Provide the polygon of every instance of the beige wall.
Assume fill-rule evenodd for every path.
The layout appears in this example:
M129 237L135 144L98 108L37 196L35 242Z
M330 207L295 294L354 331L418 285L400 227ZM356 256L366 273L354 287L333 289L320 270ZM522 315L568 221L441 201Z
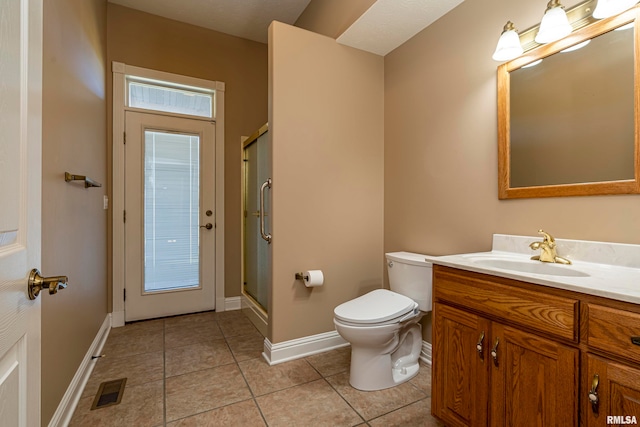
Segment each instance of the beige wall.
M109 166L111 162L111 62L115 61L146 68L206 79L225 82L225 234L225 297L241 295L241 148L240 137L250 135L267 121L267 45L195 26L178 22L109 3L107 24L108 44L108 77L107 96L108 102Z
M510 18L521 30L539 23L545 5L527 1L476 0L465 2L397 49L385 57L385 251L405 250L436 255L490 250L492 233L532 235L541 227L560 238L640 243L640 198L634 195L509 200L497 200L497 148L496 63L490 58L504 23Z
M273 175L272 202L272 291L269 305L270 321L268 338L274 343L335 330L332 322L334 306L382 286L383 265L383 79L384 74L382 57L340 45L333 39L284 24L275 22L269 29L269 120L272 143L272 171ZM294 278L295 272L321 268L325 276L324 287L308 288Z
M335 39L339 36L368 9L374 4L376 0L312 0L297 20L294 25Z
M43 141L42 226L42 275L68 275L69 286L54 296L42 293L42 425L48 424L76 371L107 315L106 295L107 289L106 253L107 243L107 211L103 209L103 196L107 191L105 110L106 0L48 0L44 2ZM81 183L64 183L64 171L88 176L104 184L102 188L85 189Z

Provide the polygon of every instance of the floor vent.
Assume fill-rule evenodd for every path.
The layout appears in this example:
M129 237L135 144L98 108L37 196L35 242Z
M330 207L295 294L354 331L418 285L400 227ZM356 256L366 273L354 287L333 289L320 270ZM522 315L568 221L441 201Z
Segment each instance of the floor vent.
M116 380L104 382L100 384L98 391L92 405L91 410L97 409L119 404L121 401L127 378L122 378Z

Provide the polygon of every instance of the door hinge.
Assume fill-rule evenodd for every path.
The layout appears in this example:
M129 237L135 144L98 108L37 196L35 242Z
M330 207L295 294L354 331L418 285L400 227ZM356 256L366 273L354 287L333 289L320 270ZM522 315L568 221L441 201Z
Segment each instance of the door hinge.
M126 301L126 289L127 288L123 289L123 300Z
M123 132L123 143L126 144L126 132Z
M123 210L123 222L126 223L126 210Z

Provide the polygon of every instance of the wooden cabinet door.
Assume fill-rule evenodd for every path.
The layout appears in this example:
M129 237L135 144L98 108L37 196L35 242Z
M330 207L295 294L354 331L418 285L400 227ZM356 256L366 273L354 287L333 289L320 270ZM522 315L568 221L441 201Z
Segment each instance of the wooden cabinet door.
M581 393L586 409L586 426L590 427L614 425L640 425L640 368L620 364L589 354L587 358L586 376L583 380L583 385ZM590 403L589 394L594 385L593 380L596 374L598 379L595 389L597 400L595 406Z
M578 386L579 354L578 350L538 336L496 323L492 327L492 336L490 361L492 365L491 384L491 425L496 426L563 427L578 426ZM495 347L495 357L492 356Z
M434 306L434 325L433 332L435 354L433 358L432 399L432 414L441 419L449 426L486 426L488 418L489 366L488 343L490 322L478 316L437 303ZM484 340L479 339L484 335Z

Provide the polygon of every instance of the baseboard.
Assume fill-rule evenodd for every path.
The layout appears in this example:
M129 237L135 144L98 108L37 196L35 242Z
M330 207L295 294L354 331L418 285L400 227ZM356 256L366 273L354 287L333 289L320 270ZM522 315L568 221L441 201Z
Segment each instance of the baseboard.
M315 354L324 352L349 345L336 331L329 332L278 343L272 344L266 337L264 341L264 351L262 354L269 365L273 365L301 358Z
M125 326L125 312L123 311L120 311L116 312L112 312L111 315L111 327L121 327Z
M432 365L432 344L428 342L424 341L422 343L422 348L420 358L421 361L430 366Z
M239 296L235 297L229 297L225 298L224 311L239 310L241 309L241 298L242 297Z
M69 424L88 380L95 365L95 361L92 356L100 354L109 334L112 323L112 316L110 312L106 317L102 325L79 366L57 409L49 423L49 427L64 427Z

